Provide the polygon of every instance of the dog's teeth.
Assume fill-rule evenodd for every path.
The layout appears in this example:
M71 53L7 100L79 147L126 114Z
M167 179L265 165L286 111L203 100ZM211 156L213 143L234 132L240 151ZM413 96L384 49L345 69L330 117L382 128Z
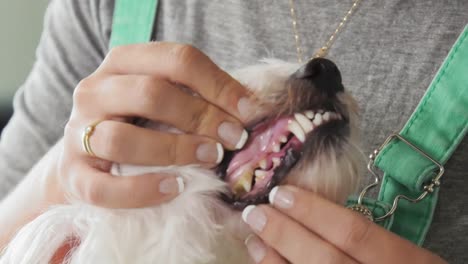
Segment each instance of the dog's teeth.
M312 123L307 117L302 114L298 113L296 113L294 114L295 118L301 126L306 134L310 132L313 128Z
M238 179L233 188L233 192L238 196L239 196L251 191L252 187L253 170L246 170L246 171L242 172L242 176Z
M311 120L313 119L315 114L314 111L310 110L304 112L305 116Z
M280 158L276 157L274 157L272 158L273 166L273 167L277 167L279 166L281 162Z
M255 170L255 177L260 179L264 179L267 175L269 173L263 170Z
M267 160L266 159L262 159L259 163L260 168L262 169L266 169L267 167Z
M313 119L313 124L316 126L320 126L322 124L323 118L322 120L322 115L319 113L318 112L315 116L314 121Z
M252 186L251 182L248 182L243 180L241 183L243 188L246 192L250 192L252 187Z
M325 111L323 109L319 109L317 112L320 114L323 114Z
M325 121L329 121L331 118L331 113L329 112L325 112L323 115L323 120Z
M280 145L276 143L274 143L272 147L273 152L277 153L280 152Z
M305 142L305 134L301 127L298 123L298 122L292 119L290 121L289 119L288 129L298 138L301 143Z
M283 135L281 137L280 135L279 141L282 143L286 143L287 141L287 137Z

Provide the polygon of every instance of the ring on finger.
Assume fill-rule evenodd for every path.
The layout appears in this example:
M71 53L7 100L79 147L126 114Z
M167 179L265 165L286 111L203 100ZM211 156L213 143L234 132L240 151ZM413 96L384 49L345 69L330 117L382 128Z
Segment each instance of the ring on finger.
M97 121L89 125L84 129L82 137L82 144L84 149L86 153L93 157L95 157L96 156L92 150L90 142L90 138L93 134L97 125L102 121Z

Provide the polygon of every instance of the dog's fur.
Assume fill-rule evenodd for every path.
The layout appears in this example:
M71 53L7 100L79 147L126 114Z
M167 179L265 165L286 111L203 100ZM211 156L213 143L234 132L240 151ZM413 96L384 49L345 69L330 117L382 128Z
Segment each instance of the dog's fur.
M68 205L60 205L52 208L24 227L16 236L6 249L0 263L21 264L48 263L59 247L73 238L78 241L65 259L64 263L80 264L97 263L160 263L186 264L217 263L230 264L249 263L243 240L250 231L240 219L240 212L232 210L228 205L219 199L219 193L228 193L227 184L212 171L195 166L145 167L115 164L111 172L121 176L132 176L146 172L161 172L174 174L182 177L186 186L185 191L172 201L155 207L142 209L115 210L100 208L74 200ZM339 100L348 109L350 124L350 132L338 147L332 147L325 150L320 150L313 160L303 160L290 172L286 182L321 194L331 200L341 203L354 191L357 185L362 156L357 145L356 110L355 103L346 92L338 96ZM237 71L232 75L255 93L261 102L275 104L279 94L285 93L288 77L298 69L300 65L274 60L265 60L260 64ZM166 130L167 126L153 124L157 129Z

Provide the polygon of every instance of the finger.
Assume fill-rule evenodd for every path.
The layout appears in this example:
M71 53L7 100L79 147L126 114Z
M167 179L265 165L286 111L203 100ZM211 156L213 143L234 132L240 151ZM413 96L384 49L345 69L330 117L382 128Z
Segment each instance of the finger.
M211 168L222 160L224 151L221 145L212 139L191 135L166 133L144 128L138 127L131 124L119 122L111 120L104 120L96 125L93 133L89 138L90 145L92 150L97 157L114 162L138 165L153 165L162 166L192 164L200 164ZM88 155L84 150L83 155ZM82 142L77 139L76 142Z
M228 74L222 70L203 53L192 46L165 42L151 43L123 46L115 48L110 52L101 66L98 70L99 72L115 74L126 74L149 75L165 79L173 83L181 83L199 94L208 101L245 123L250 120L253 113L256 112L256 105L251 97L250 92Z
M280 255L273 249L264 244L256 235L251 235L245 240L245 244L248 250L249 255L255 263L266 264L287 264L288 262Z
M216 106L199 97L191 95L165 80L149 76L139 75L115 75L98 79L90 90L88 87L79 87L85 92L76 92L75 97L76 103L83 102L88 105L92 102L99 106L101 113L96 113L96 109L90 109L88 115L97 116L103 115L105 119L111 119L116 116L136 116L172 125L185 132L209 137L221 143L229 149L239 149L245 144L248 135L240 122ZM82 106L83 112L90 107Z
M382 228L360 215L348 209L334 203L312 192L310 192L291 186L282 186L280 187L275 187L270 194L270 201L276 208L297 221L324 239L328 241L361 263L427 263L422 261L425 259L433 258L432 254L426 253L421 255L421 250L415 245ZM395 261L395 256L405 256L401 261Z
M81 162L73 169L67 183L70 187L71 191L71 195L91 204L108 208L138 208L154 206L171 200L184 190L184 184L181 178L166 174L147 174L136 176L126 177L113 176L110 174L89 166L86 162Z
M242 218L263 241L278 252L282 256L290 262L299 264L322 263L358 263L341 251L308 230L297 222L278 211L268 206L255 206L251 205L244 209Z

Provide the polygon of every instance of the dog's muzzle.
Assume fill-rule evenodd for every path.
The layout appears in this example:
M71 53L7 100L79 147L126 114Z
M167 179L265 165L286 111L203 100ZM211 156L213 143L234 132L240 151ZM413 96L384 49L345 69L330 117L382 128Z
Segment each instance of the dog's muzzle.
M310 61L291 75L284 90L284 94L278 95L273 111L261 121L250 128L250 136L244 148L238 151L226 153L224 159L217 169L218 173L228 184L232 193L222 198L236 208L240 209L250 204L267 203L269 191L284 180L293 167L302 160L309 161L322 149L324 142L334 141L338 142L337 138L346 136L348 129L349 115L337 96L344 91L339 70L334 63L326 59L318 58Z

